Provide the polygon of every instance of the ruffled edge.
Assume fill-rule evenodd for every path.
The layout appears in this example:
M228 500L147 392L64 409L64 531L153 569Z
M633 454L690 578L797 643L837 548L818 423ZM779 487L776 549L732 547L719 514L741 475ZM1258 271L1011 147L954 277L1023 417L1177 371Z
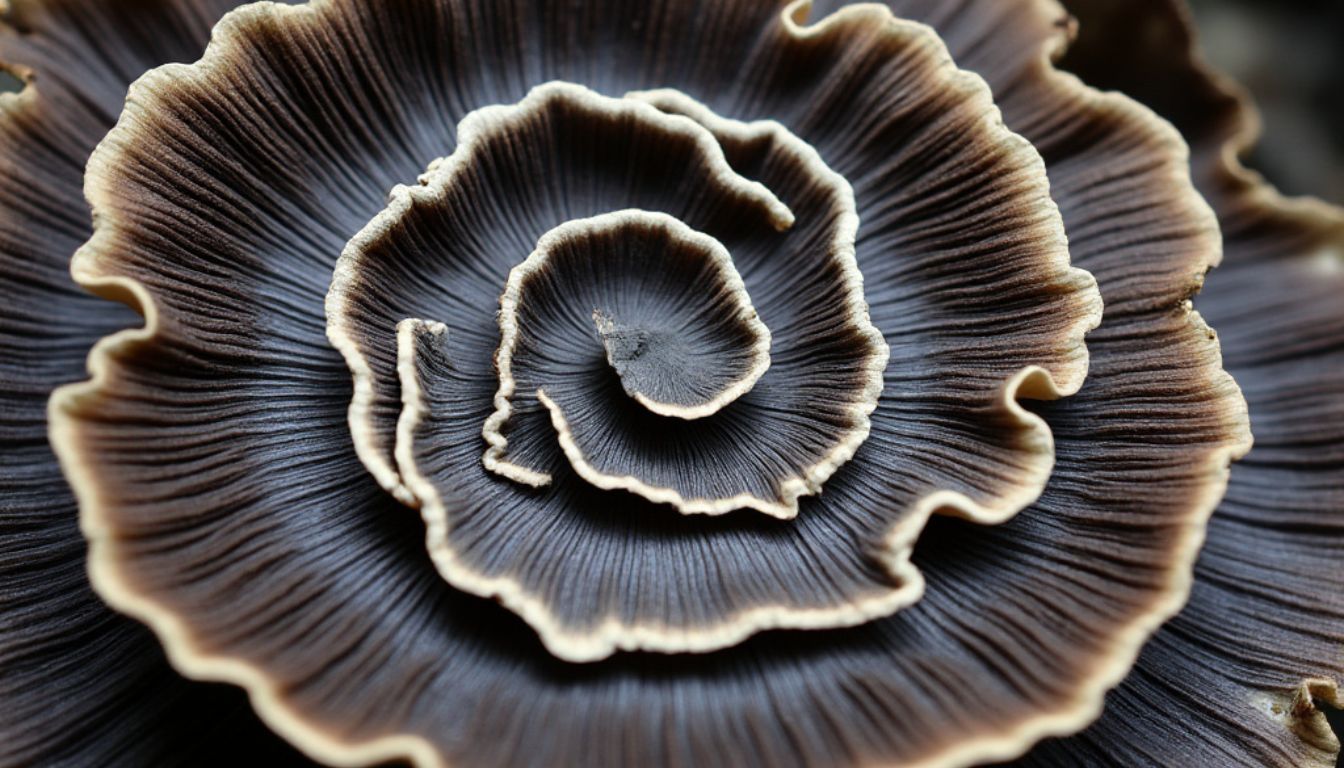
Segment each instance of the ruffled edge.
M162 319L149 292L135 280L107 272L96 262L114 235L116 223L100 215L113 193L100 184L117 151L134 136L140 119L133 105L154 99L158 89L192 79L193 70L207 71L221 66L248 25L261 19L312 14L332 5L334 0L314 0L306 6L285 6L263 1L232 11L220 21L202 58L195 64L169 64L150 71L134 82L128 93L126 110L90 160L85 193L95 210L95 235L76 255L71 268L76 281L97 295L125 303L146 317L144 326L110 335L94 346L89 355L90 380L63 386L53 393L49 407L52 444L80 503L81 526L89 543L89 571L95 589L113 607L146 623L158 635L173 665L187 677L238 684L246 689L259 715L274 729L312 757L337 766L359 766L404 758L419 766L447 765L436 749L423 738L403 733L347 744L309 723L286 704L279 685L258 667L240 659L202 651L185 622L172 611L134 589L116 566L116 545L96 480L95 465L79 446L79 412L102 393L120 356L155 339ZM943 768L1016 757L1042 738L1075 732L1097 718L1106 692L1125 676L1147 637L1186 602L1192 578L1189 567L1176 570L1166 594L1119 636L1109 661L1081 684L1074 699L1061 708L1031 717L996 737L964 745L918 764L918 768ZM1229 462L1249 450L1249 429L1238 442L1214 452L1206 463L1214 479L1178 548L1191 567L1203 539L1204 523L1225 490ZM1053 68L1052 61L1068 43L1067 33L1048 44L1041 57L1042 79L1066 78L1069 89L1092 89ZM1132 100L1115 94L1106 94L1158 129L1174 134L1174 129ZM1044 380L1019 373L1061 394L1071 390L1046 376ZM923 506L961 510L965 497ZM797 0L784 12L791 16L810 7L810 0ZM866 3L853 8L882 13L895 22L886 7ZM1065 381L1080 386L1086 363ZM1192 327L1206 329L1196 312L1190 311ZM1047 9L1058 10L1056 0L1035 0ZM1043 424L1014 401L1010 407ZM1207 205L1192 191L1194 204L1207 210ZM900 21L900 25L927 28L924 24ZM939 39L937 46L950 64L946 49ZM980 77L965 73L986 91ZM1188 170L1179 181L1189 184Z

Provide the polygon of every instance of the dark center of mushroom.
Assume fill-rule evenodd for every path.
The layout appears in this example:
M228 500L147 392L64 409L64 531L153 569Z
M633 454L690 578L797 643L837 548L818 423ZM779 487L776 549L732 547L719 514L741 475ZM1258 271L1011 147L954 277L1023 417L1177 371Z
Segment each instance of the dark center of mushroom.
M656 413L690 419L712 414L747 390L764 369L751 369L727 347L736 339L750 343L750 332L729 332L734 338L705 339L686 334L687 328L648 328L629 325L598 308L592 315L608 363L619 378L626 394ZM711 346L698 346L697 342L718 343L718 350Z
M513 273L519 284L507 288L500 324L518 326L518 334L499 353L539 370L536 382L552 402L581 401L585 392L599 384L591 374L594 367L614 371L627 395L651 412L688 420L710 416L751 389L769 366L770 334L754 309L726 249L714 238L694 231L666 214L630 210L562 224L543 237L533 255ZM571 325L589 305L597 341L594 358L607 365L562 367L538 361L519 361L519 355L545 355L566 341L559 336L583 337Z

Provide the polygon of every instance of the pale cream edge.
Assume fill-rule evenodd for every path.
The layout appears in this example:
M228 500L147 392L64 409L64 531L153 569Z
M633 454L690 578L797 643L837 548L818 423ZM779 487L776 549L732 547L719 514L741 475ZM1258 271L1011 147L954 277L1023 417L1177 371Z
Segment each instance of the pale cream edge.
M341 353L352 375L353 383L352 399L347 411L347 422L357 457L379 484L401 502L414 508L420 503L403 483L394 465L386 459L376 430L372 422L372 405L375 394L376 377L368 360L363 353L348 322L349 292L358 279L358 263L362 256L362 248L381 233L383 224L394 222L409 205L409 199L400 193L400 185L391 194L388 207L378 215L348 243L337 261L324 303L327 322L326 333L329 343Z

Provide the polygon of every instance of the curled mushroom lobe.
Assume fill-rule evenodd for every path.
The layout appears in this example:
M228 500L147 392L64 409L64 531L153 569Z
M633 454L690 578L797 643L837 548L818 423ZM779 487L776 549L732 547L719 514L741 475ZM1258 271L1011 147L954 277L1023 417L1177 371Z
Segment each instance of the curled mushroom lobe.
M1145 54L1119 5L1087 0L1069 10L1115 38L1081 38L1064 62L1108 92L1056 68L1080 25L1052 0L541 2L534 0L318 0L305 4L146 0L107 10L68 0L11 0L0 23L0 59L25 87L0 99L0 351L0 437L19 448L0 459L18 480L0 496L0 763L81 765L234 763L364 765L969 765L1016 759L1047 765L1173 765L1192 753L1286 765L1325 758L1336 746L1314 702L1334 695L1344 610L1310 588L1311 573L1338 552L1338 460L1344 433L1338 390L1340 216L1321 203L1299 211L1234 165L1225 92L1188 45ZM1222 347L1192 301L1225 249L1228 279L1202 303L1226 330ZM1189 37L1176 6L1143 0L1146 24ZM1204 106L1174 115L1144 66ZM1252 422L1265 436L1229 484L1229 463L1249 451ZM1172 721L1204 698L1222 699L1215 714ZM1293 605L1270 586L1272 570L1287 574ZM1245 306L1281 319L1269 328L1246 317Z

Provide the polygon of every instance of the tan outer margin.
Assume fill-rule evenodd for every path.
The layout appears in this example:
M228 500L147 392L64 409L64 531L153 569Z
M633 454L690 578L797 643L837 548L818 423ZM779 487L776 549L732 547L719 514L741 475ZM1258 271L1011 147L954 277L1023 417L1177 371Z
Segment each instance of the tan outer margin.
M326 299L327 333L330 343L341 352L354 376L354 391L348 418L356 453L378 482L403 502L415 507L419 503L403 484L390 456L393 446L382 446L370 413L376 384L373 372L348 321L350 291L358 281L365 253L417 203L432 203L450 187L488 135L523 120L529 112L544 109L552 100L563 99L615 118L636 117L663 130L691 138L702 151L715 176L715 182L759 202L779 230L793 226L793 213L766 188L733 172L719 148L699 126L687 118L670 116L641 103L607 98L579 85L555 81L536 86L517 104L481 107L465 116L459 123L456 148L451 155L433 161L416 186L399 185L392 190L387 206L350 240L337 262ZM528 485L545 485L544 475L501 461L503 446L492 440L487 427L487 468Z
M118 332L97 343L89 355L90 381L62 386L53 394L49 408L52 443L81 506L81 526L90 545L89 569L92 585L111 606L146 623L158 635L173 666L189 677L244 686L258 715L271 727L312 758L337 766L363 766L400 759L422 768L448 765L432 744L420 737L403 733L350 743L313 725L285 703L282 687L257 667L238 658L208 653L192 636L186 624L168 608L139 593L116 565L117 542L106 521L106 504L97 490L95 464L82 451L78 437L80 405L99 396L119 353L154 339L160 318L148 292L134 280L100 272L96 254L112 241L116 223L105 216L113 191L106 187L108 169L123 145L133 142L140 117L131 107L142 101L153 103L155 89L194 79L191 72L210 72L226 66L230 48L243 44L237 39L249 24L267 19L305 19L331 8L334 0L313 0L295 7L260 1L233 11L221 19L201 60L193 65L170 64L148 72L130 87L126 111L90 160L85 193L95 210L95 234L71 265L77 281L99 295L126 302L146 317L145 327ZM1190 569L1177 569L1168 596L1128 628L1113 646L1112 659L1082 683L1072 702L1014 725L987 739L967 743L903 768L950 768L1017 757L1041 738L1075 732L1099 715L1104 694L1124 676L1148 635L1184 603L1191 579ZM1209 469L1216 479L1206 496L1207 508L1194 515L1180 548L1192 564L1203 538L1203 522L1225 488L1228 461L1249 449L1249 431L1242 442L1211 458ZM847 8L837 14L888 14L876 23L917 29L924 25L892 20L885 6L866 5ZM799 0L785 9L786 19L801 23L810 7L808 0ZM1060 41L1043 54L1044 79L1058 77L1049 60ZM1145 121L1166 126L1148 111L1138 107L1135 112ZM1045 10L1059 12L1054 0L1038 0ZM1086 88L1074 80L1065 80L1073 88ZM949 57L939 40L943 59Z
M922 576L910 561L915 539L931 514L947 514L989 525L1004 522L1038 498L1053 466L1053 441L1048 424L1018 404L1019 399L1054 399L1078 390L1086 373L1087 357L1081 336L1100 322L1101 302L1091 274L1069 267L1062 222L1055 216L1056 271L1068 277L1077 291L1090 294L1087 313L1071 328L1069 356L1072 364L1055 374L1039 366L1027 366L1004 383L997 399L998 408L1020 426L1037 459L1028 479L988 507L954 491L937 491L917 501L888 532L880 558L898 587L843 606L824 610L766 606L742 613L723 626L674 633L666 627L624 623L609 616L595 629L577 634L557 622L546 605L512 578L484 576L469 569L449 546L447 511L441 497L415 465L412 447L415 428L426 413L418 381L407 381L416 374L413 362L401 356L415 353L412 332L417 322L432 333L437 324L406 320L399 327L399 357L404 409L397 427L396 454L404 482L422 501L422 515L429 528L427 544L440 573L458 589L498 599L534 627L553 654L571 661L595 661L619 650L706 651L727 646L765 629L851 626L891 614L917 600L925 587ZM790 21L789 29L796 35L820 35L836 17L876 15L875 23L890 24L895 31L935 41L950 82L987 99L988 89L979 77L956 69L938 38L921 25L893 19L885 5L853 5L808 29ZM779 124L768 121L745 123L719 118L676 91L653 91L628 95L690 114L715 132L732 132L748 139ZM992 130L1013 153L1028 149L1045 187L1044 163L1032 147L1003 126L991 104ZM568 429L556 408L550 410L563 446ZM575 460L576 448L565 447L571 461L582 474L584 462ZM808 5L797 1L785 11L787 19ZM1043 191L1043 205L1055 206ZM885 369L885 354L877 373ZM853 259L852 233L848 248Z

